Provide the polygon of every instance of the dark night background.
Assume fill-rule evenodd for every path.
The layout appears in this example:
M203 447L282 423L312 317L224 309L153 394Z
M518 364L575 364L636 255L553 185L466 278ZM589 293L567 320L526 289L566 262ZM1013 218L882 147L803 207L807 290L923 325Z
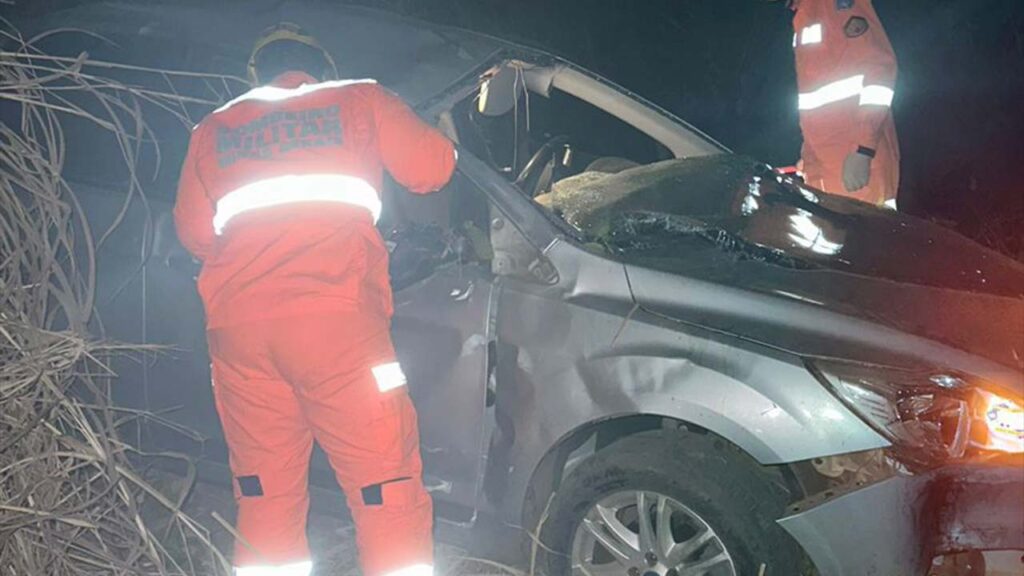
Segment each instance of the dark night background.
M463 27L550 50L595 71L665 107L735 150L780 165L792 164L798 157L800 137L795 106L796 92L791 43L790 14L783 3L764 0L611 0L573 1L531 0L359 0L351 2L434 22ZM1024 260L1024 97L1024 0L874 0L900 61L900 73L894 110L902 149L901 210L947 222L980 241ZM0 5L1 11L33 15L88 0L38 0ZM343 67L344 53L336 56Z

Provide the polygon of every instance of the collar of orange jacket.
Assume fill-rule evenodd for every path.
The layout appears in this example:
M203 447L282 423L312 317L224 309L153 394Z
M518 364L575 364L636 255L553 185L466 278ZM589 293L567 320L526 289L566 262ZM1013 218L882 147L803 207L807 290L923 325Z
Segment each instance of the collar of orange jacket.
M313 76L301 71L288 71L279 75L272 80L269 85L281 88L297 88L304 84L314 84L318 82Z

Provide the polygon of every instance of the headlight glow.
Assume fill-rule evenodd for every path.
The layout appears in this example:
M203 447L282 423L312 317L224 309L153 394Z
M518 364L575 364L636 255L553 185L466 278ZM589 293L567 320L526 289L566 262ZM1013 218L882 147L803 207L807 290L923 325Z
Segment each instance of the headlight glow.
M983 434L978 434L974 442L983 449L1011 453L1024 453L1024 408L1018 403L988 391L978 389L976 405L976 418L984 422Z
M1024 409L1021 401L1004 396L984 384L959 376L894 370L877 367L829 362L814 365L820 375L837 396L867 423L892 442L903 454L904 460L930 465L950 460L1002 453L1024 454Z

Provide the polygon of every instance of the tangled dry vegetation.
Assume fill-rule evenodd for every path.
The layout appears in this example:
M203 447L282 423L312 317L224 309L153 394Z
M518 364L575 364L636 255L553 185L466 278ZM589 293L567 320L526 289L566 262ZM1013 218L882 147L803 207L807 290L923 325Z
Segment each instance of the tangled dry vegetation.
M91 60L86 53L71 58L48 55L35 48L42 37L25 39L9 26L0 26L0 98L4 121L0 126L0 575L154 574L226 574L228 562L210 543L206 529L180 511L188 486L175 495L162 493L142 477L149 458L169 456L146 454L125 440L124 427L140 418L156 419L151 415L112 408L110 401L112 386L124 386L107 367L114 355L137 354L140 349L114 345L91 337L97 247L119 223L100 231L91 230L62 171L67 152L65 122L72 117L88 121L94 129L113 134L115 146L109 153L123 159L126 170L123 217L129 202L144 201L144 178L136 169L140 152L156 143L144 117L149 109L177 115L188 126L188 105L215 104L228 94L227 78L138 68ZM126 71L150 81L130 84L116 79ZM200 96L184 95L179 86L204 86Z

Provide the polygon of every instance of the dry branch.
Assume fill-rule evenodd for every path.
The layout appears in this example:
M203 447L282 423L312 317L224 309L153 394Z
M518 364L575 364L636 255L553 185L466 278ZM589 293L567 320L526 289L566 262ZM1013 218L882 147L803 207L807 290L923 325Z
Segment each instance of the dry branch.
M205 528L181 512L186 492L168 495L153 487L134 469L147 455L121 438L120 427L148 414L116 409L109 402L115 379L107 364L114 355L125 354L127 348L98 341L89 335L95 297L97 241L62 170L68 147L62 121L71 116L88 120L95 129L112 133L114 145L107 153L121 158L127 170L123 208L115 222L100 234L101 243L124 218L132 201L144 201L143 178L136 172L141 152L158 141L143 117L147 109L173 114L189 127L189 106L215 105L225 99L232 79L92 61L85 52L71 58L43 54L33 43L0 23L0 40L16 47L0 52L0 106L16 109L17 123L0 124L0 574L142 574L163 575L228 573L228 562L214 547ZM200 82L205 89L198 95L180 87L186 79ZM132 84L117 79L117 74L131 70L133 78L145 77L150 80Z

